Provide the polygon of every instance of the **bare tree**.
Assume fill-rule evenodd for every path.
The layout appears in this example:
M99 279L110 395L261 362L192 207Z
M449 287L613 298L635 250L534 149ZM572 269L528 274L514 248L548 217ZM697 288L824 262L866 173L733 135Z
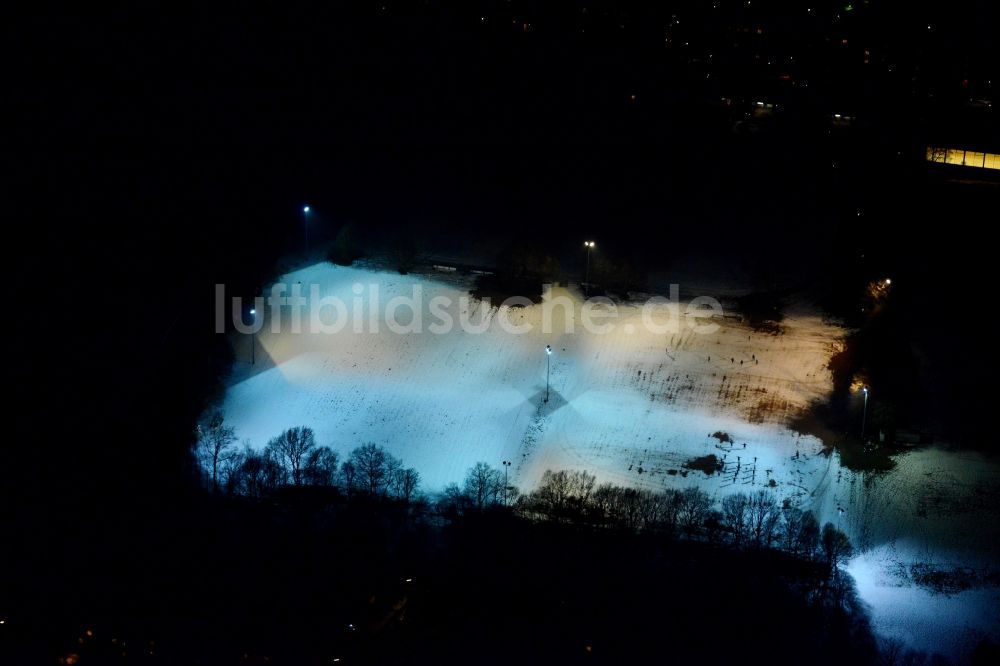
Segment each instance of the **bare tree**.
M818 522L814 514L810 512L804 512L802 516L802 521L796 539L796 552L800 555L810 558L814 557L818 548L819 542L820 531Z
M824 525L821 540L822 548L825 559L832 573L836 576L837 568L839 562L851 556L853 549L849 539L846 534L841 531L829 522Z
M241 456L241 464L236 468L230 481L231 486L234 492L255 498L264 497L285 481L287 477L284 467L273 456L271 452L267 450L259 452L246 447Z
M642 504L641 491L633 488L622 488L618 494L620 511L619 516L621 526L629 530L637 530L641 527L642 521Z
M438 511L442 514L451 517L460 516L465 514L469 508L471 503L469 498L457 484L451 483L446 487L437 503Z
M640 529L645 530L650 530L658 528L661 523L664 506L663 495L646 489L641 489L636 499L636 511Z
M681 527L691 538L703 524L712 507L712 501L705 492L695 487L690 487L682 490L679 500L678 521Z
M219 479L220 487L224 488L226 493L231 495L241 493L239 486L240 480L240 472L245 461L245 453L241 451L234 451L220 468L219 473ZM250 450L248 441L245 445L245 450Z
M200 425L196 428L198 454L203 466L210 475L213 491L219 491L219 474L220 470L231 456L235 453L234 446L236 440L235 429L224 424L224 418L221 412L216 411L211 416L209 420L204 426Z
M593 519L600 524L612 524L617 521L618 501L618 495L620 489L612 484L604 483L597 487L591 495L591 507Z
M637 490L632 488L616 487L612 495L613 506L612 511L613 525L628 530L635 530L639 527L641 514L639 506L640 502Z
M644 489L635 489L616 486L612 484L602 484L588 494L587 507L591 518L601 524L632 530L663 529L670 531L674 530L677 524L678 494L674 489L658 493Z
M739 549L743 546L746 537L750 499L745 493L741 492L725 497L722 502L722 509L723 519L731 534L733 545Z
M369 443L353 450L350 455L349 461L358 474L358 484L365 489L370 497L375 497L386 491L392 469L398 468L400 462L382 448L373 443Z
M539 487L532 494L540 510L550 518L556 518L563 513L568 503L569 493L569 484L567 472L563 471L554 472L547 470L543 474Z
M531 501L536 506L538 511L546 515L550 518L565 518L570 513L581 514L589 508L591 495L595 485L596 477L584 471L562 471L554 472L547 470L543 475L541 482L537 490L531 494Z
M655 493L645 489L634 489L628 488L622 495L626 509L626 525L629 529L638 530L652 529L658 524L660 512L660 497Z
M391 477L391 483L392 491L395 497L409 503L416 494L417 489L419 485L419 473L413 468L404 468L400 467L393 470Z
M747 517L750 534L756 547L763 548L769 548L774 538L774 533L780 514L777 501L769 491L761 489L750 497Z
M801 509L791 506L785 506L781 511L780 527L778 529L778 536L780 548L791 554L797 554L799 533L802 528L804 513Z
M502 494L504 481L502 473L484 462L478 462L467 471L464 483L464 492L471 502L474 508L481 510L491 505L497 504Z
M340 475L345 489L349 496L359 490L360 478L360 474L352 461L348 460L341 466Z
M308 455L315 447L315 437L312 429L307 427L294 427L286 430L269 442L267 447L274 452L276 458L282 462L287 469L295 485L300 485L302 480L302 466Z
M596 484L596 476L587 472L582 470L570 472L568 476L570 497L575 509L582 512L589 508L590 501L593 490Z
M679 524L679 514L682 498L682 493L674 489L669 489L661 492L660 503L661 508L660 515L660 527L669 533L674 534Z
M390 454L386 453L385 472L385 481L382 490L382 496L384 497L395 491L395 482L397 477L403 470L402 461Z
M302 472L304 483L317 486L329 486L333 485L337 470L338 456L333 450L323 445L310 451L305 461Z

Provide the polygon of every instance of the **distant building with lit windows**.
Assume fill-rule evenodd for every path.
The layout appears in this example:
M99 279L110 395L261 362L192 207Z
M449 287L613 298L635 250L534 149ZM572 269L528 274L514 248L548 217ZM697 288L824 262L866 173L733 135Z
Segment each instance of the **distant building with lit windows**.
M985 152L956 148L928 147L926 153L926 161L933 163L946 164L992 170L1000 170L1000 153Z

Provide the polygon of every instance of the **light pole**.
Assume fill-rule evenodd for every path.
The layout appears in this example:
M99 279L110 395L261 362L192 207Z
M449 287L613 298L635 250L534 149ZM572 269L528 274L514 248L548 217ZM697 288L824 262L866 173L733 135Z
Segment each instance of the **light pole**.
M550 370L550 358L552 353L552 349L550 345L546 345L547 374L546 375L546 392L545 403L549 402Z
M504 506L507 506L507 499L508 477L508 468L512 465L512 461L504 460L502 464L504 468L505 477L503 495L503 500Z
M861 431L861 437L862 443L864 446L864 441L866 421L867 406L869 391L870 390L866 387L863 388L864 400L863 415Z
M591 241L585 241L584 245L587 249L586 271L585 278L585 293L589 295L589 270L591 251L595 246L595 242Z
M305 250L308 255L309 250L308 229L308 215L310 211L310 206L307 205L303 207L303 222L304 238Z
M251 323L252 327L251 332L251 346L252 356L251 365L255 365L255 352L256 320L256 312L255 308L251 308L250 313L252 317L252 321Z

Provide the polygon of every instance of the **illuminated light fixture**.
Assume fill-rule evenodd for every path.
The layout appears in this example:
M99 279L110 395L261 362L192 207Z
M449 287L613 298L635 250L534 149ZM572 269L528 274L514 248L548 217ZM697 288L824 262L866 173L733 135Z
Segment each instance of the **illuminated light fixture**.
M306 205L302 208L303 212L303 233L304 245L306 253L310 252L309 251L309 244L308 221L308 215L310 211L310 206Z
M861 427L861 437L863 443L864 441L865 431L867 412L867 407L869 392L867 385L862 389L864 394L864 400L863 415Z
M252 328L251 330L251 366L255 365L256 341L256 334ZM256 323L256 309L251 307L250 313L253 318L254 326Z
M546 345L546 362L547 360L546 369L546 391L545 398L544 402L548 404L550 392L550 359L552 352L551 345Z
M591 251L597 244L593 241L585 241L584 245L587 249L587 258L585 278L584 284L585 288L585 292L589 292L589 275L590 257Z

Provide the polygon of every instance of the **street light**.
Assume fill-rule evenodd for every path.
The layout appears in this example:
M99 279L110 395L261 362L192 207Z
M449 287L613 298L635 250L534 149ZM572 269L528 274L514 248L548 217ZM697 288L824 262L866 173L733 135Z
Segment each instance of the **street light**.
M864 387L863 390L864 397L863 418L862 423L861 434L862 444L864 444L867 406L869 391L868 387Z
M546 392L545 403L549 402L550 372L550 358L552 353L552 349L550 345L546 345L547 374L546 377Z
M255 365L255 347L256 345L255 340L256 332L255 327L256 321L256 309L251 307L250 314L252 316L252 320L251 325L252 325L251 334L251 346L252 356L251 365Z
M585 280L585 293L589 294L589 271L591 250L595 247L595 242L591 241L585 241L584 244L587 249L586 273Z
M307 254L309 251L308 228L308 215L310 211L310 206L307 205L303 207L303 222L304 236L305 248Z
M512 465L512 461L505 460L501 462L504 467L505 478L503 494L503 500L504 506L507 506L507 499L508 477L508 468Z

